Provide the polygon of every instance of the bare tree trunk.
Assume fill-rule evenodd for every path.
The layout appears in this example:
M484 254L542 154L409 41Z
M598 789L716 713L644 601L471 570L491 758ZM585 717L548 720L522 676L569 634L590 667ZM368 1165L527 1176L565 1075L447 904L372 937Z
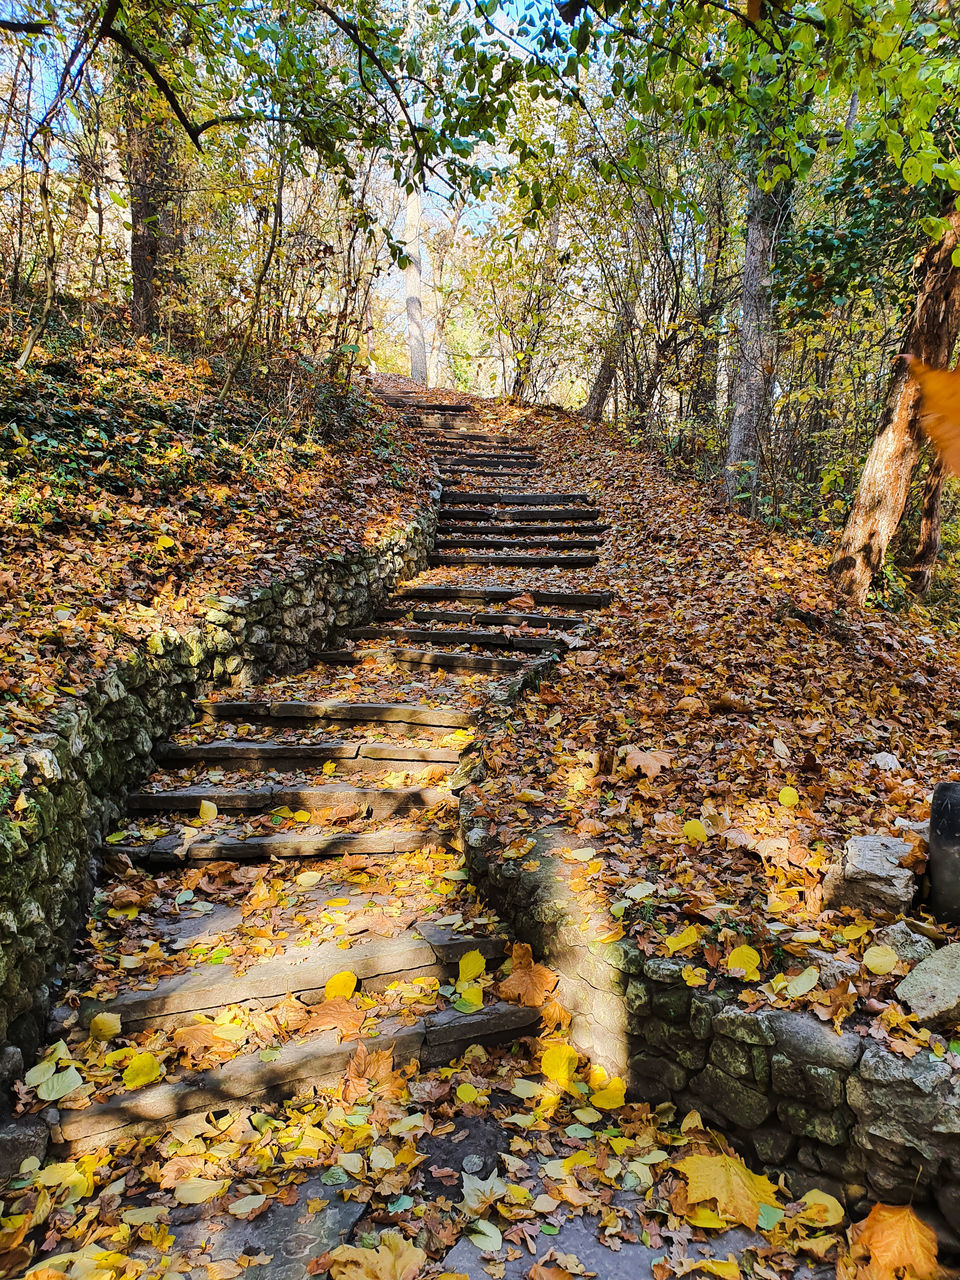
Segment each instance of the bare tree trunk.
M600 366L581 415L586 422L599 422L612 388L628 333L633 323L635 312L634 304L625 300L621 301L613 332L605 346Z
M862 606L873 578L883 564L888 545L903 515L912 475L922 446L920 392L915 382L908 377L906 362L899 359L893 375L878 433L863 469L851 513L829 570L840 592ZM960 270L951 263L960 235L960 212L954 209L946 213L951 225L942 238L922 251L917 267L918 297L905 337L904 349L936 368L947 368L960 330Z
M762 191L754 176L751 180L748 198L744 270L732 394L733 403L724 484L727 500L734 503L739 493L754 491L762 431L768 413L769 390L775 366L775 335L773 323L773 299L770 279L775 260L778 233L790 210L792 182L782 182L771 192Z
M427 364L422 305L422 268L420 234L421 214L421 201L419 189L412 185L406 196L405 237L405 253L407 264L405 273L406 293L406 307L408 326L408 344L410 360L410 376L413 381L423 386L427 386Z
M908 570L911 576L914 588L921 595L927 595L932 585L941 543L942 496L945 479L945 471L941 460L937 458L932 461L925 480L921 506L921 521L914 556Z
M364 309L364 331L368 366L371 371L376 371L376 344L372 302L368 291Z

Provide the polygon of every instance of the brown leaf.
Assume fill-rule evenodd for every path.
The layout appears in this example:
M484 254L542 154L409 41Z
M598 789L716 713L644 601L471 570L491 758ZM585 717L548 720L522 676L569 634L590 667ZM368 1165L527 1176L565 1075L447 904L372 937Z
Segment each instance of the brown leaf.
M513 944L511 955L513 967L509 976L499 983L498 992L503 999L533 1008L540 1007L558 983L558 975L544 966L534 963L530 945L523 943Z

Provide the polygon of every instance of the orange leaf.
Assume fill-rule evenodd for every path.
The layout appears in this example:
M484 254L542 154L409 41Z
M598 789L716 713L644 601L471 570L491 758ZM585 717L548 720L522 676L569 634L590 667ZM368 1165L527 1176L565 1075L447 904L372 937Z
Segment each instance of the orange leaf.
M510 975L499 984L498 989L501 998L529 1007L538 1007L543 1004L547 996L557 985L558 975L544 966L533 962L531 947L527 944L517 943L512 948L513 969Z
M924 409L923 428L938 452L945 467L955 474L960 474L960 370L937 370L910 356L908 363L910 374L921 389Z
M909 1269L909 1274L917 1280L932 1280L938 1273L937 1257L938 1247L936 1235L932 1228L923 1223L909 1206L892 1206L876 1203L864 1222L855 1229L857 1251L869 1250L871 1260L865 1265L861 1262L857 1272L857 1280L894 1280L901 1268Z
M366 1017L365 1011L358 1009L352 1000L341 997L322 1002L300 1028L301 1034L329 1030L337 1031L341 1040L355 1036L359 1031Z
M525 592L507 601L508 605L518 608L525 609L534 608L535 602L534 598L530 592Z

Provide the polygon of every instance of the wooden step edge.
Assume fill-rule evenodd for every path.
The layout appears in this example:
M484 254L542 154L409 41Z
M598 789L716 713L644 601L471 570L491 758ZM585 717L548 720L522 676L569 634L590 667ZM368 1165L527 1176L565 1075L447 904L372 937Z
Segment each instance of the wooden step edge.
M450 496L455 496L464 504L476 503L482 505L537 505L541 506L560 503L578 503L587 504L591 501L587 494L570 492L548 492L519 495L513 492L493 491L466 491L456 490L450 492ZM450 505L448 502L441 505Z
M479 631L463 631L409 627L395 627L371 625L352 629L346 634L352 639L360 640L381 638L420 644L470 645L488 649L515 648L538 650L562 646L566 643L561 637L512 635L502 631L489 630Z
M461 538L447 535L437 538L434 545L435 549L443 551L456 549L461 547L473 550L479 550L532 551L542 547L548 550L599 550L603 545L602 539L576 538L560 539L543 536L524 538L516 537L474 536L468 534Z
M342 723L410 724L431 728L467 728L476 725L476 713L413 703L359 703L335 702L224 700L220 701L202 700L197 705L206 717L216 720L234 720L246 718L325 720Z
M294 809L308 809L354 803L359 807L358 816L382 818L435 807L451 797L449 792L435 787L421 786L383 788L336 785L287 789L278 784L246 789L221 787L212 785L170 789L156 792L136 791L128 795L127 808L131 814L154 813L186 813L197 809L203 800L213 802L221 812L256 812L284 806Z
M612 593L608 591L587 592L524 588L523 586L473 586L435 585L421 586L412 585L402 587L394 593L392 599L408 599L437 601L450 600L507 602L511 599L527 594L533 598L535 604L551 605L559 607L598 609L608 606L612 599Z
M432 828L425 831L389 828L359 833L331 831L314 834L285 832L240 838L227 835L204 836L198 831L195 839L185 840L183 834L172 834L144 846L118 844L103 846L100 853L112 852L127 856L133 863L150 867L175 867L222 859L239 862L267 861L273 858L299 858L334 857L349 853L359 855L386 856L444 844L444 837Z
M448 553L438 553L427 555L428 566L432 567L482 565L491 566L561 568L581 568L595 566L599 560L599 556L583 555L526 556L516 555L486 555L479 552L475 554L466 553L459 555Z
M468 654L452 654L411 649L403 647L328 651L315 655L315 660L338 665L354 665L370 657L404 667L430 666L462 671L493 672L515 670L524 664L521 660L486 658L481 655Z
M172 1120L201 1111L248 1107L251 1102L282 1101L312 1087L339 1083L361 1042L370 1050L392 1050L396 1067L418 1059L424 1068L457 1060L471 1044L508 1044L521 1037L536 1034L540 1022L539 1010L498 1002L472 1014L462 1014L452 1009L429 1015L410 1026L401 1026L397 1019L384 1022L377 1037L337 1042L336 1032L323 1033L309 1041L288 1043L273 1062L261 1063L259 1053L245 1054L219 1067L121 1094L78 1111L61 1109L51 1135L61 1155L75 1155L139 1135L154 1134Z
M462 623L472 623L477 626L494 626L498 624L515 627L552 628L567 630L588 626L588 619L581 615L553 615L506 612L502 613L477 611L433 610L399 606L382 608L377 615L377 620L389 621L410 616L413 622Z
M201 963L160 981L150 989L124 991L107 1000L81 999L79 1011L79 1026L87 1028L94 1016L105 1011L120 1015L124 1034L153 1027L184 1025L196 1014L215 1015L223 1006L236 1003L261 1005L294 993L305 1005L322 1002L327 980L347 967L354 973L362 990L372 991L409 976L449 977L455 975L460 958L468 951L477 950L489 961L499 964L505 954L505 941L501 936L481 937L459 934L426 921L394 937L354 942L346 953L336 942L326 942L307 949L292 948L287 955L271 957L247 968L239 978L228 964ZM70 1015L73 1011L63 1007L54 1013L54 1024Z

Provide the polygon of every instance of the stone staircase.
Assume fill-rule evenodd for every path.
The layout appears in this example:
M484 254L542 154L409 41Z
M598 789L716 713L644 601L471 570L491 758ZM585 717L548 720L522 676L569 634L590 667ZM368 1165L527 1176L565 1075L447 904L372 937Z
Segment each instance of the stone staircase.
M404 407L420 414L443 476L441 523L428 571L395 591L369 624L343 631L310 671L197 703L195 723L155 750L157 770L128 800L129 823L100 850L108 874L101 900L118 904L97 916L68 981L75 995L55 1012L54 1036L81 1038L95 1017L108 1013L148 1053L165 1054L163 1078L132 1089L106 1070L89 1105L47 1114L62 1153L80 1153L148 1133L188 1114L285 1098L340 1079L359 1045L393 1051L397 1064L417 1059L423 1069L456 1060L471 1045L505 1045L538 1030L538 1010L493 999L471 1009L458 988L460 959L476 951L492 966L502 962L506 938L471 893L460 866L457 796L472 772L468 746L478 719L525 671L578 643L603 595L550 584L548 571L594 565L604 528L585 494L536 492L537 451L481 427L468 405L439 405L409 396ZM356 978L356 998L331 996L328 983L346 970ZM534 568L536 588L504 577L502 569ZM224 1010L233 1010L234 1047L222 1041Z

